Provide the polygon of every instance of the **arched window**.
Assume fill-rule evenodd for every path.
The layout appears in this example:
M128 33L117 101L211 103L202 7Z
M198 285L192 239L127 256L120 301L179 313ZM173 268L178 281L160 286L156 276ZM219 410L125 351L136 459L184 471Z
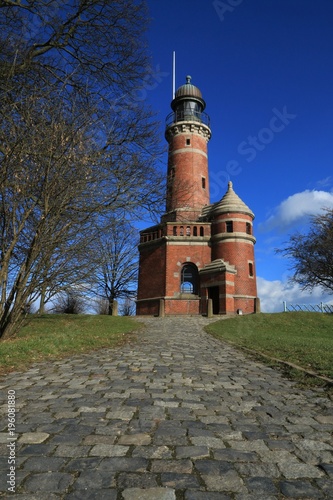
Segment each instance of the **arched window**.
M184 227L182 226L180 226L180 236L184 236Z
M177 226L174 226L173 229L173 235L176 236L177 236Z
M193 236L197 236L197 226L194 226L193 229Z
M201 225L200 230L200 235L201 237L204 236L204 229Z
M181 272L181 293L188 293L198 295L198 271L197 266L191 263L188 263L183 265Z
M186 229L186 236L190 236L191 235L191 231L190 226L187 226Z

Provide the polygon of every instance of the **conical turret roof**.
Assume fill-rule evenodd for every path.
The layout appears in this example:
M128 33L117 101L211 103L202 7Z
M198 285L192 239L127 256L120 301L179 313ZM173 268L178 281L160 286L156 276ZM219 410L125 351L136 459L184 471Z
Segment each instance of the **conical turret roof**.
M228 184L228 189L226 193L219 202L214 205L212 209L212 214L215 215L223 213L233 212L244 213L249 215L254 218L254 214L251 209L247 206L235 192L233 189L233 185L231 181Z

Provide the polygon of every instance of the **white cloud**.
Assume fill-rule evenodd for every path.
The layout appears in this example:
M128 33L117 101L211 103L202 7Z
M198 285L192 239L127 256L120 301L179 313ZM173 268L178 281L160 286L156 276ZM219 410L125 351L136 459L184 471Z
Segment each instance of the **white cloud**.
M316 305L322 303L332 303L332 295L325 293L318 287L314 288L312 292L308 291L302 291L298 284L291 284L286 281L284 282L279 280L269 281L261 277L257 277L258 295L260 298L262 312L279 312L283 311L283 302L285 301L290 304L309 304Z
M270 231L274 229L279 229L283 231L300 222L310 215L316 215L320 213L323 208L333 208L333 193L320 190L307 190L290 196L285 200L283 200L279 206L274 209L274 213L263 223L259 225L259 231Z
M322 188L327 187L332 185L332 176L329 176L325 178L320 180L316 183L318 187Z

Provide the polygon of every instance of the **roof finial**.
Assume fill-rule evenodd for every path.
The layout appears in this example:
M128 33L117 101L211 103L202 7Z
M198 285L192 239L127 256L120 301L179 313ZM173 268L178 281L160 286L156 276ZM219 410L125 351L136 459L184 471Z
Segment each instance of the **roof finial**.
M191 78L193 78L189 75L187 75L186 78L186 83L189 84L191 83Z
M233 188L233 184L232 181L229 181L228 184L228 190L231 190Z

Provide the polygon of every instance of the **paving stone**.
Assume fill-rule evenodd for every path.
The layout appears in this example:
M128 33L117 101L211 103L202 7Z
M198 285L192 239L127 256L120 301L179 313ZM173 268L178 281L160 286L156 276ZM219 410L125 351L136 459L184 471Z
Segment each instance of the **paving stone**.
M131 488L144 488L142 489L157 487L159 484L158 479L156 474L148 473L140 473L142 474L135 473L131 473L127 472L125 473L120 473L117 478L117 485L120 490Z
M48 433L40 432L27 432L20 436L18 440L19 443L30 444L37 444L42 443L48 439L50 435Z
M195 459L206 458L210 456L210 452L208 447L204 446L184 446L180 447L176 447L176 457L179 458L190 458Z
M264 477L253 477L246 480L245 484L251 494L251 491L257 495L263 495L267 496L272 495L276 495L279 493L274 483L270 478Z
M74 477L67 473L62 473L52 471L54 472L40 473L34 474L27 479L24 484L25 490L29 492L51 492L64 493L67 489L74 481Z
M280 488L281 492L286 498L309 499L318 499L323 498L323 496L319 489L316 488L308 481L301 480L303 481L284 481L280 483Z
M114 474L102 469L92 470L87 469L80 472L79 476L75 482L73 486L75 489L82 490L89 490L104 489L111 488L115 486Z
M218 438L207 436L199 436L197 437L193 437L190 439L193 445L196 446L206 446L210 448L219 449L227 448L226 447L226 446L223 441L223 440Z
M37 445L39 444L31 444L33 445L28 445L20 447L20 456L47 456L53 454L55 449L56 449L56 445L43 444Z
M191 460L182 459L176 460L167 460L152 460L151 471L154 472L167 472L184 473L189 474L192 472L193 466Z
M117 496L118 494L116 489L111 489L100 489L96 492L89 491L83 490L77 490L73 492L66 495L66 500L117 500ZM36 500L40 500L37 497ZM46 497L45 500L49 500ZM56 498L59 499L59 497Z
M254 452L246 452L230 449L225 449L221 450L214 450L213 454L215 459L222 461L235 462L257 462L259 459L258 455Z
M146 472L148 467L148 460L141 458L132 458L119 457L115 458L104 458L100 463L98 469L106 469L113 472L113 471L126 472L124 471L133 472Z
M166 446L142 446L144 447L137 446L132 452L132 457L141 457L149 459L167 459L172 458L173 451L168 447ZM184 457L180 457L178 458L182 458Z
M55 456L60 457L83 457L88 456L89 452L91 448L90 446L80 446L66 445L60 444L56 449L54 453Z
M220 493L195 491L187 490L185 493L185 500L231 500L231 497L227 495Z
M176 500L175 491L169 488L162 488L156 487L158 488L152 488L145 490L137 488L130 488L123 491L122 494L123 500Z
M287 479L308 478L319 478L324 476L324 472L320 469L312 465L292 462L284 462L283 464L279 463L278 466L281 472Z
M56 471L62 468L66 461L64 459L55 457L48 457L42 456L44 457L31 457L27 459L24 463L23 467L24 471L45 472Z
M126 455L130 447L126 446L116 445L102 444L98 444L94 446L90 449L89 455L91 456L118 457L122 457Z
M197 477L191 474L164 473L161 473L161 482L163 486L180 489L180 490L184 489L193 488L199 488L200 486L199 482Z
M125 435L120 437L118 441L118 444L125 445L131 445L140 446L149 445L151 442L151 436L148 434L132 434L128 435Z

